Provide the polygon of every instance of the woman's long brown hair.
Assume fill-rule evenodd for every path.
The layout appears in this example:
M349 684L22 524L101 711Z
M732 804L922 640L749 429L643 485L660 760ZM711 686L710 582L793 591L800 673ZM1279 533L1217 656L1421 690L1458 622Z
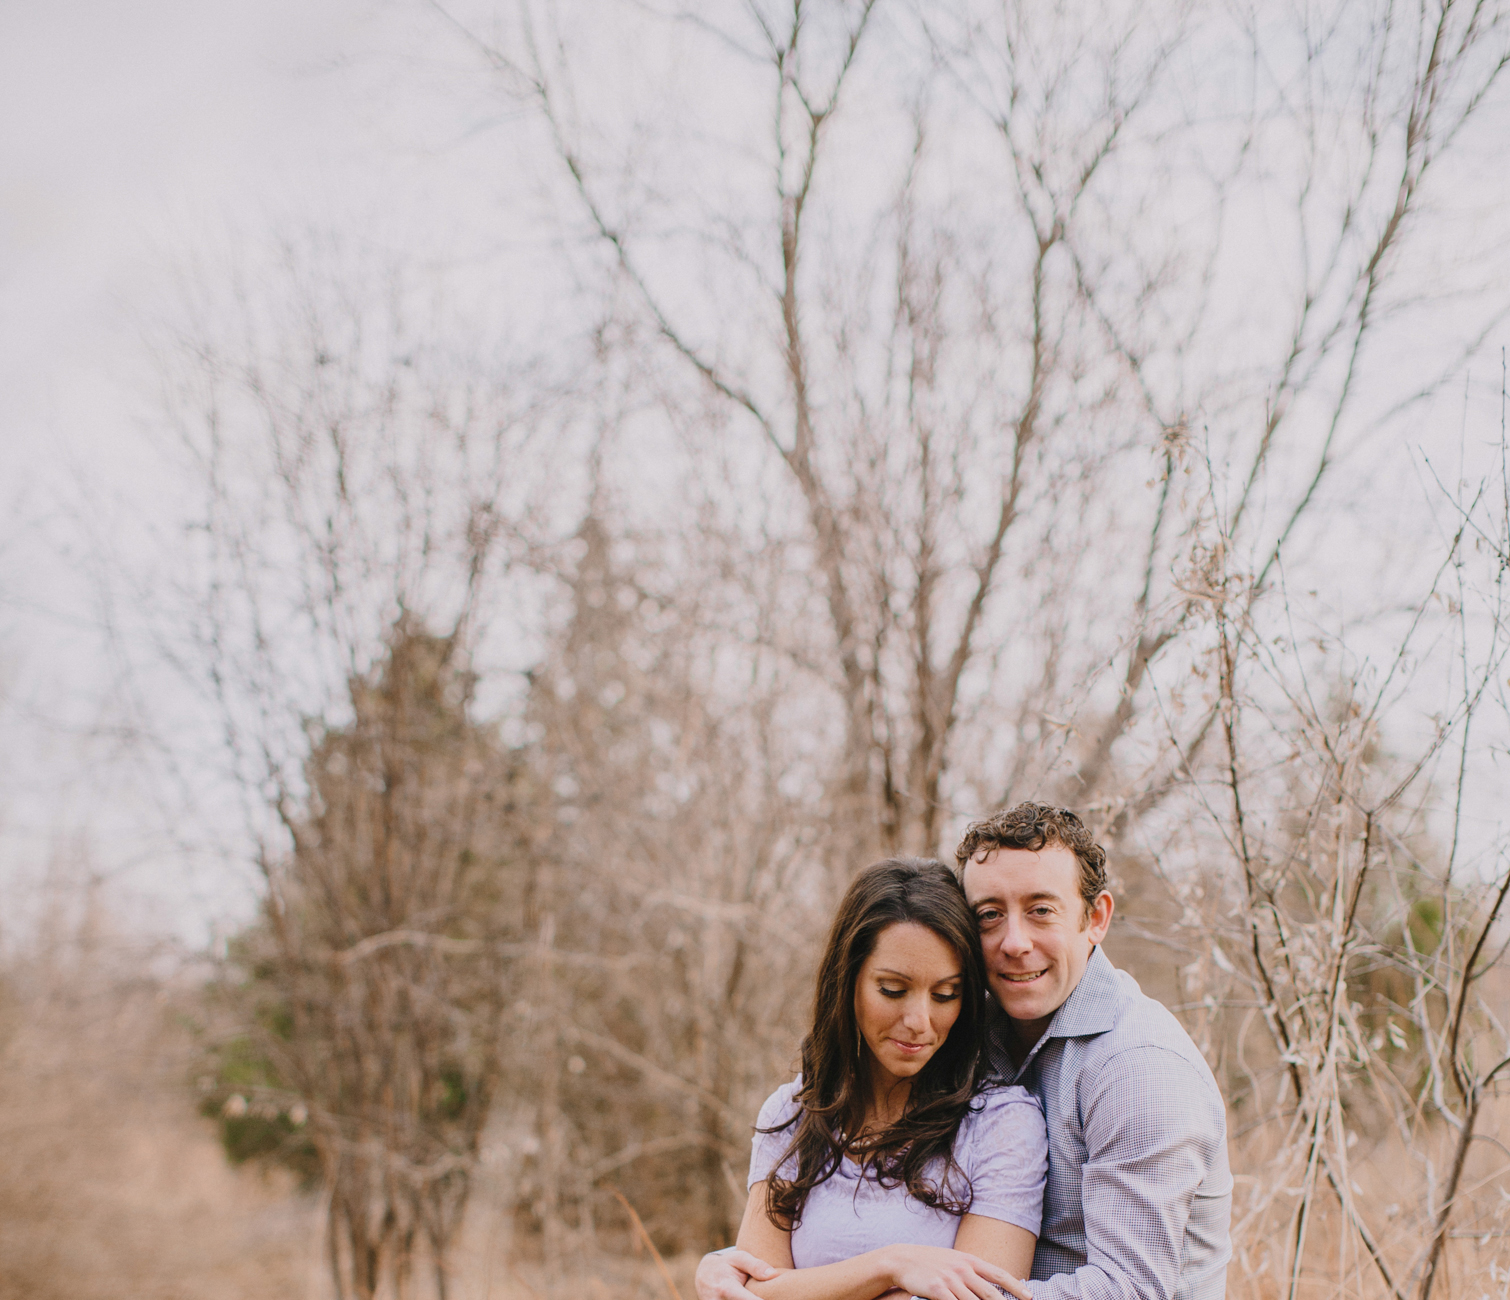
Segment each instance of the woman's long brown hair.
M982 1080L985 974L975 924L960 886L947 867L932 859L892 858L871 865L856 876L837 911L818 973L811 1030L802 1044L797 1116L772 1131L796 1130L777 1168L796 1154L797 1177L785 1180L773 1170L767 1181L767 1209L773 1221L790 1229L798 1225L810 1191L833 1175L847 1155L887 1187L905 1185L909 1194L929 1206L962 1216L969 1208L972 1189L952 1153L958 1129ZM884 1130L860 1138L869 1094L869 1055L863 1044L855 1014L855 994L859 973L882 931L899 922L921 924L947 943L960 961L960 1013L943 1044L913 1080L902 1118ZM936 1180L928 1175L928 1167L939 1160L942 1173Z

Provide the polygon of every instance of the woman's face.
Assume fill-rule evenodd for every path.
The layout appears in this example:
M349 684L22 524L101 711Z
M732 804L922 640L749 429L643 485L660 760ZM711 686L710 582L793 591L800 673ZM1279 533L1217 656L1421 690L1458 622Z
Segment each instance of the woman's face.
M875 947L861 968L855 989L855 1012L860 1034L884 1077L900 1080L913 1078L943 1044L958 1017L963 980L959 960L950 945L928 928L913 921L890 925L878 935Z

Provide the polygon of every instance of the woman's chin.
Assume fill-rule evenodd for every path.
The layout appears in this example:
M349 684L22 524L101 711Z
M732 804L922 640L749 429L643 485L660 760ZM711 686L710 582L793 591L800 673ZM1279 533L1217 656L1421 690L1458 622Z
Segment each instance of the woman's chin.
M895 1079L912 1079L920 1073L935 1054L931 1052L925 1055L913 1056L906 1056L899 1053L888 1053L889 1058L881 1061L882 1068Z

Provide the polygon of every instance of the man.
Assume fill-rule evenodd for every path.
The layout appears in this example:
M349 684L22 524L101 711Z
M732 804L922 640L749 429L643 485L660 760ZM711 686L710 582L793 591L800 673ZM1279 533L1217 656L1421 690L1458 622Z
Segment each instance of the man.
M1225 1293L1232 1183L1227 1158L1224 1104L1210 1069L1175 1017L1111 964L1100 949L1115 907L1106 885L1105 854L1073 812L1027 802L969 827L956 853L963 886L979 927L994 1007L988 1030L988 1050L995 1073L1034 1092L1044 1106L1051 1145L1043 1220L1028 1287L1035 1300L1219 1300ZM742 1283L770 1275L762 1263L744 1252L706 1256L696 1275L698 1300L754 1300Z

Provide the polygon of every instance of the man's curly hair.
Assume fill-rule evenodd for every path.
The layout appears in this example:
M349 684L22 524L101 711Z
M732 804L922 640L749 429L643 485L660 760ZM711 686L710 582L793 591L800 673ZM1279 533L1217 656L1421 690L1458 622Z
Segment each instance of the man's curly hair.
M978 854L998 849L1022 849L1037 851L1048 845L1057 845L1072 851L1078 863L1079 889L1087 914L1101 892L1107 889L1106 854L1074 811L1028 801L969 825L956 851L957 870L961 878L968 863Z

